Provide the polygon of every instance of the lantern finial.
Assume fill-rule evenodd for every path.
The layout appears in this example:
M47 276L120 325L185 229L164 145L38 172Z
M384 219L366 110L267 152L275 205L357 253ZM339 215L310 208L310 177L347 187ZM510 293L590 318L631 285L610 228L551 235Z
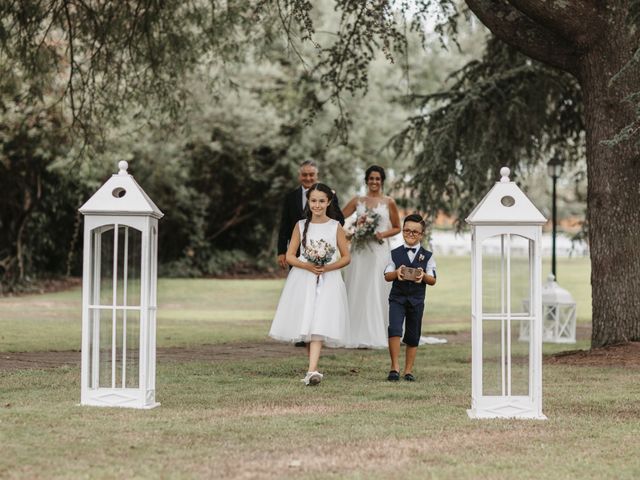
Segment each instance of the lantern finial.
M510 181L509 177L510 171L510 169L509 168L505 166L500 169L500 173L501 177L500 182L505 183L511 182Z
M128 163L129 162L124 161L120 161L118 164L119 171L118 174L121 175L127 175Z

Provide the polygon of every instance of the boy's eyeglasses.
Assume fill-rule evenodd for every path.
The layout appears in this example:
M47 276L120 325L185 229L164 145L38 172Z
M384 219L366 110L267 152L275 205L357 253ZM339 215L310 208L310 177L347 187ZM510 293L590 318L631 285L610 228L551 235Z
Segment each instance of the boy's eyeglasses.
M422 235L423 232L421 231L412 230L408 229L403 229L403 233L407 235L413 236L417 236Z

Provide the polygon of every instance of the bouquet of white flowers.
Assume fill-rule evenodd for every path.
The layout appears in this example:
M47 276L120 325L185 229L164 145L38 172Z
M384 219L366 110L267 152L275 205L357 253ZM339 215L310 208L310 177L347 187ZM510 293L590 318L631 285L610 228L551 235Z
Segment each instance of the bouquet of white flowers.
M364 248L370 241L376 241L380 244L382 244L384 240L377 239L375 235L380 219L380 215L367 207L362 214L358 216L353 224L347 232L348 236L351 240L351 244L354 250L358 250Z
M334 246L328 243L324 239L318 240L309 240L306 247L304 249L303 257L310 262L320 266L327 264L332 258L336 250Z
M325 265L330 262L336 250L334 246L322 239L318 240L310 240L308 241L303 253L303 257L310 262L316 265L321 266ZM319 284L320 277L319 275L315 280Z

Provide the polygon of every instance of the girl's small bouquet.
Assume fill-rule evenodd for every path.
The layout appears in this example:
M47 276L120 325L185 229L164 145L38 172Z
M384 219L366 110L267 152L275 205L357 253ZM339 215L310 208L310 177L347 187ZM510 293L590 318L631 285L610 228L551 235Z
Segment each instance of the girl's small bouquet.
M309 240L306 247L304 248L303 257L308 261L319 266L323 266L330 262L336 250L334 246L328 243L324 239L318 240ZM319 276L316 281L319 282Z
M380 219L380 215L368 208L362 214L358 215L355 221L348 231L348 237L350 238L352 247L355 250L359 250L365 247L370 241L377 241L380 245L385 241L378 239L375 235Z

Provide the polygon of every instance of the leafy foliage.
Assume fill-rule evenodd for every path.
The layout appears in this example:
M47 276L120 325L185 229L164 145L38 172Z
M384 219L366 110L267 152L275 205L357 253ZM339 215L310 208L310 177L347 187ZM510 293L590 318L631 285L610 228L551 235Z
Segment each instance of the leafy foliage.
M580 90L573 77L530 60L496 39L492 39L483 58L479 61L472 61L453 75L455 81L448 90L433 94L411 96L409 100L419 113L410 119L410 125L395 137L394 143L398 153L414 152L414 175L407 183L419 200L419 209L434 217L439 210L455 215L458 219L459 225L496 179L498 165L508 165L515 172L540 162L540 158L549 158L557 149L569 161L575 163L584 153Z
M67 251L74 227L74 211L67 208L77 202L78 186L75 178L56 167L57 163L67 155L71 144L63 129L64 119L55 111L45 109L42 102L27 104L20 101L20 96L12 95L11 82L3 84L4 95L0 96L0 205L0 274L6 286L10 286L26 279L36 272L65 272L67 257L59 253Z
M457 29L458 13L453 0L427 0L392 2L386 0L364 1L335 0L334 10L339 13L338 27L333 36L333 41L319 43L310 1L276 0L288 41L300 58L304 59L296 42L296 31L290 26L293 19L302 32L299 41L311 41L318 51L318 60L314 63L313 74L318 76L323 91L311 107L317 110L329 102L337 107L334 134L343 142L347 142L352 121L345 103L345 96L366 93L369 87L369 67L376 57L379 50L389 62L394 63L396 56L402 56L407 50L409 33L418 33L424 41L424 25L435 20L435 30L442 35L449 34L454 35Z
M162 274L191 276L270 268L280 203L285 191L294 188L297 166L302 159L313 158L321 165L321 177L346 199L361 180L359 168L374 163L394 167L393 151L381 148L406 115L406 107L391 101L406 92L406 76L379 53L373 56L368 79L370 96L342 95L340 105L321 99L324 91L319 74L324 67L312 70L292 57L292 46L279 43L284 16L245 31L242 16L272 18L273 1L230 6L219 34L234 33L217 44L222 54L166 63L172 54L162 49L152 70L145 66L149 58L124 52L123 57L101 58L110 49L124 48L123 29L128 28L127 12L144 17L158 15L162 18L145 20L152 32L168 19L161 5L151 5L147 12L143 3L107 6L100 4L81 5L71 18L72 26L94 17L95 34L106 42L92 59L71 72L67 67L72 42L79 40L74 51L80 60L90 50L85 44L92 34L89 25L83 25L81 33L69 33L59 17L66 6L54 1L47 3L51 10L41 11L45 4L2 5L9 18L20 16L3 32L2 45L7 54L0 65L6 72L17 66L22 75L2 78L8 101L34 106L58 119L54 127L36 123L29 148L53 155L41 169L47 176L47 187L41 190L37 208L28 211L22 232L21 267L17 269L15 250L18 229L5 229L1 244L4 258L11 252L14 271L1 271L3 285L15 288L15 280L79 272L81 219L76 210L109 176L120 159L130 160L130 170L166 214L159 232ZM351 113L350 142L341 144L329 143L340 108ZM339 20L325 5L310 12L325 31L335 30ZM439 65L419 60L420 83L429 82L444 71ZM56 35L42 36L42 45L29 36L48 18ZM298 54L311 62L318 52L307 42L296 46ZM3 225L15 223L20 211L4 210ZM138 52L168 40L152 36L150 43L135 45ZM3 115L0 122L10 132L13 120ZM20 160L26 165L34 154L21 151ZM187 23L192 20L178 13L173 21ZM111 12L113 24L104 23L109 9L125 9ZM81 80L95 76L95 89ZM25 50L8 52L22 40ZM20 22L27 22L33 30L20 29ZM218 9L206 15L223 18ZM185 40L182 48L198 49ZM78 137L77 126L84 128L84 137ZM196 25L204 21L194 12ZM407 46L417 52L414 39ZM115 70L107 74L101 73L103 67ZM14 177L3 175L10 184ZM263 45L256 38L268 39ZM162 46L171 50L179 45Z
M206 62L219 64L237 59L244 45L260 45L256 37L261 36L270 24L269 16L259 6L261 2L243 1L202 1L198 0L91 2L76 0L16 1L0 0L0 16L3 20L0 35L1 74L20 69L32 95L42 95L51 85L42 78L53 74L61 85L57 100L66 106L74 127L79 127L87 140L95 141L95 135L103 133L101 126L116 119L118 114L131 105L147 106L155 102L167 112L177 116L188 92L185 88L184 75ZM264 24L264 30L255 26Z

